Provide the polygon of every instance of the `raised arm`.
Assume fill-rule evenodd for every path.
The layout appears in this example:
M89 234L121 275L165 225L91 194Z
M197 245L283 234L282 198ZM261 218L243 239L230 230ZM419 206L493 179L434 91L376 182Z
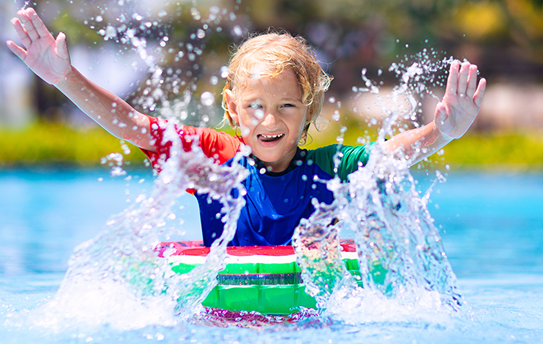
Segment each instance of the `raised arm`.
M7 41L8 48L16 55L37 75L48 83L53 85L63 93L85 113L116 137L130 141L137 146L152 151L156 151L151 142L149 120L147 116L138 112L122 99L90 81L72 66L66 44L66 36L60 32L55 40L33 8L24 10L17 11L18 18L13 18L11 21L24 47L19 46L12 41Z
M464 61L461 66L459 61L454 61L451 65L444 98L437 104L433 121L425 126L396 135L390 140L385 142L385 149L391 152L401 148L405 154L409 156L412 165L434 153L453 140L463 136L475 119L480 108L486 87L486 79L481 79L477 85L477 66Z

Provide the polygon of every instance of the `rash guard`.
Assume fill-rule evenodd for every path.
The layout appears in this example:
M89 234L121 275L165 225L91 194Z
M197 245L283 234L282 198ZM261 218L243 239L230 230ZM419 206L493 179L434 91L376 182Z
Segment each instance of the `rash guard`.
M302 218L308 218L314 211L311 199L330 204L333 200L333 194L321 180L330 180L337 174L342 180L346 180L347 175L365 164L370 156L366 145L356 147L331 145L314 150L298 149L295 156L286 170L279 173L267 172L263 164L254 156L241 158L240 164L248 170L249 175L243 183L247 191L245 198L246 204L239 217L235 236L229 244L236 246L263 246L290 245L295 229ZM196 128L185 126L177 126L176 131L182 140L184 149L188 151L191 146L190 136L197 135L199 139L199 144L207 156L215 158L216 163L230 165L242 142L239 138L207 128ZM196 193L195 195L199 203L204 245L209 246L222 234L224 225L221 220L222 216L221 210L222 206L218 201L209 201L207 195ZM160 169L160 164L168 158L171 142L163 142L163 138L166 121L150 117L152 135L155 140L156 153L143 150L155 167ZM337 152L341 153L341 163L335 172L333 157Z

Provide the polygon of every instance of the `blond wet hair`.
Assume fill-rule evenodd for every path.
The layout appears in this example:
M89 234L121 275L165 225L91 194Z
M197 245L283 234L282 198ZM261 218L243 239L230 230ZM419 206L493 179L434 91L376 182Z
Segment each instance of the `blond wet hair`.
M305 39L298 36L294 37L287 32L270 32L263 34L251 36L236 49L229 63L228 75L223 91L222 105L225 112L224 117L235 130L239 125L232 118L228 109L225 93L228 89L235 95L242 91L246 86L246 82L251 76L256 65L263 70L261 74L267 77L275 77L288 68L293 71L302 90L302 102L308 106L308 119L304 126L302 138L306 137L310 124L315 121L321 112L324 101L324 94L330 84L332 77L326 74L318 62L314 52Z

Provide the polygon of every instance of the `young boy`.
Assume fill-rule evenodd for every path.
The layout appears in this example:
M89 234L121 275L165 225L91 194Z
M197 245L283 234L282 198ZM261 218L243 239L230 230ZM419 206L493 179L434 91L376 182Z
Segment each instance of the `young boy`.
M333 195L324 184L314 181L314 176L327 180L338 174L342 180L368 160L367 146L339 147L343 154L338 171L334 171L333 157L338 148L334 145L310 151L299 149L298 144L305 139L310 125L319 115L330 80L303 39L284 34L271 33L250 38L235 53L229 66L229 74L223 92L223 103L226 118L232 127L241 132L241 137L235 137L207 128L175 127L186 150L191 148L185 137L197 135L204 153L222 164L229 164L242 143L251 147L252 157L242 159L240 163L249 170L249 176L244 183L247 190L246 205L239 218L235 236L230 244L240 246L290 244L293 233L300 220L309 217L314 210L311 203L313 197L321 202L332 203ZM28 67L44 80L54 85L90 117L115 136L129 141L142 149L157 167L169 156L170 143L162 141L166 122L138 112L120 98L89 81L71 65L64 34L60 33L55 40L32 8L20 11L12 22L23 44L24 49L11 41L7 42L9 48L26 63ZM436 108L434 120L426 126L400 134L383 143L384 149L391 152L402 149L414 163L432 154L454 139L462 136L474 120L481 104L486 86L484 78L477 85L477 67L467 62L461 64L456 60L451 66L445 96ZM200 207L204 244L208 247L224 230L220 219L221 205L217 202L208 202L207 196L196 194Z

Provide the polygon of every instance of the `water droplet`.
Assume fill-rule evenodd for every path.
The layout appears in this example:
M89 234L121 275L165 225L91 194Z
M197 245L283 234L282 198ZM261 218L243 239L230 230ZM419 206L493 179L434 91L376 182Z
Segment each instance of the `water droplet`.
M114 26L108 25L105 32L105 40L115 38L117 36L117 32Z
M237 25L233 28L232 33L233 35L237 36L241 36L243 33L242 28L241 30L240 26Z
M210 79L211 86L212 85L217 85L218 83L218 77L214 76L213 75Z
M103 21L103 17L99 15L96 17L96 21L98 22L102 22Z
M194 20L198 21L201 20L201 15L199 11L195 8L194 7L190 9L191 13L191 17L192 16Z
M229 73L228 72L228 68L227 66L223 66L220 68L221 76L223 79L227 78Z
M442 183L446 182L446 177L438 170L436 170L435 174L436 176L436 180L437 178L438 182Z
M257 109L255 112L255 116L257 119L261 119L264 118L264 111L261 109Z
M212 92L206 91L202 93L200 97L200 102L201 100L202 105L206 106L210 106L214 104L215 98L214 94Z

